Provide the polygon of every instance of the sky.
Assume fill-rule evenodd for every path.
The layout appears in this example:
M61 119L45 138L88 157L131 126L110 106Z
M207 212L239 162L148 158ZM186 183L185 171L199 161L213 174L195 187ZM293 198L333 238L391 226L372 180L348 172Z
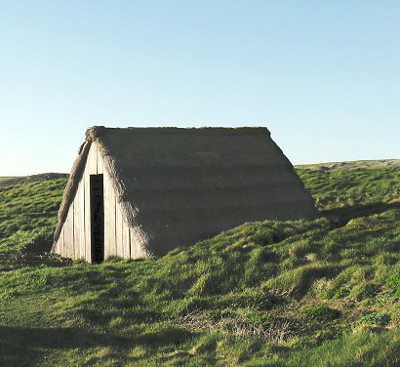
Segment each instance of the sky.
M293 164L300 164L350 160L400 158L400 2L380 0L195 0L129 0L36 0L0 0L0 176L26 175L48 172L69 172L87 128L94 125L113 127L175 126L180 127L221 126L265 126L270 130L273 138Z

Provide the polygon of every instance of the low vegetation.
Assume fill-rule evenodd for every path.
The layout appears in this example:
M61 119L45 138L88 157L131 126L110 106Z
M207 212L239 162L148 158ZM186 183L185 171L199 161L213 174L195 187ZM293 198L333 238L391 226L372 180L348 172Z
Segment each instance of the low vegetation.
M137 261L114 258L98 265L70 261L48 254L65 178L39 182L15 184L0 188L0 365L13 366L293 366L400 366L400 167L329 170L302 169L297 171L314 198L323 215L319 220L282 222L269 221L245 224L188 248L180 248L161 258Z

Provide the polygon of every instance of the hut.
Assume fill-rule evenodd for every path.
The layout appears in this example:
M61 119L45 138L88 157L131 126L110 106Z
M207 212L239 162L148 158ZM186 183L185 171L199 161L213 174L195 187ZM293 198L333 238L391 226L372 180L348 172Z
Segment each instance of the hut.
M318 216L311 197L294 171L290 162L271 138L266 128L121 128L94 127L87 130L85 141L80 148L66 187L60 208L52 252L74 259L83 259L89 262L99 262L111 256L136 259L162 255L178 246L186 246L248 221L270 220L290 220L304 218L314 218Z

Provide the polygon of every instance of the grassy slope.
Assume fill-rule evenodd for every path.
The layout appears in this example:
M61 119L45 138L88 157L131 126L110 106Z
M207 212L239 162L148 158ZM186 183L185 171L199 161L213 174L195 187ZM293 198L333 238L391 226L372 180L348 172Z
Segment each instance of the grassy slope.
M16 177L12 176L8 176L10 177L6 176L2 176L1 178L0 176L0 182L3 181L7 181Z
M400 167L375 169L329 170L300 170L299 174L316 199L325 217L315 221L249 223L197 244L189 249L179 249L160 259L141 261L110 260L100 265L74 264L44 253L51 243L48 238L55 224L56 213L65 179L0 188L0 301L0 365L13 366L135 366L178 365L191 366L232 365L257 366L398 366L400 362L400 262Z

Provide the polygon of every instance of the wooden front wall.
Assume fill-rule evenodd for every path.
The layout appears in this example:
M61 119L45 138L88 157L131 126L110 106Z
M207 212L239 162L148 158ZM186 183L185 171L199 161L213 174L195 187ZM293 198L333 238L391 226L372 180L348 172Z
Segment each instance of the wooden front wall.
M54 248L54 252L59 254L64 257L71 258L75 260L81 259L92 262L91 245L91 225L90 202L90 175L103 174L104 184L104 243L105 259L111 256L117 256L123 258L142 258L146 256L145 252L141 249L135 238L137 237L134 230L128 227L126 222L123 217L120 205L117 201L115 192L96 143L92 143L89 151L85 169L81 179L74 199L69 208L67 217L63 226L58 240Z

